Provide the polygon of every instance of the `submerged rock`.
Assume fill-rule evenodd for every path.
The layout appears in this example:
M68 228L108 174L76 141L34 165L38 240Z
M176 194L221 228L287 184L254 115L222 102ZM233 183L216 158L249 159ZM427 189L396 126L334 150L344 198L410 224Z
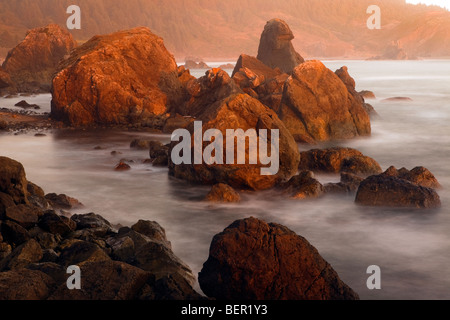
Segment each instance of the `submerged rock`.
M51 24L45 27L32 29L28 31L24 40L9 52L3 64L3 69L8 72L12 80L20 92L49 92L53 76L61 60L67 55L77 46L76 42L68 31L55 24Z
M199 275L200 286L204 293L219 300L334 300L347 299L352 300L360 298L353 290L340 280L339 276L308 241L282 225L266 222L253 218L235 221L221 233L214 236L210 249L208 260L204 263L203 268Z
M293 177L287 182L280 186L284 191L284 193L288 194L291 198L296 199L302 199L317 198L323 195L324 191L324 187L319 181L315 179L313 172L309 171L302 171L297 175Z
M241 199L239 193L234 190L233 188L228 185L220 183L215 185L214 185L210 191L207 195L205 199L206 201L215 202L240 202Z
M52 117L57 120L61 120L71 125L76 126L99 124L141 124L147 126L163 126L168 112L182 103L183 97L183 87L178 77L178 68L174 58L166 49L162 39L152 33L149 29L142 27L106 35L96 36L72 52L69 58L63 61L59 71L53 79L52 94Z
M294 38L293 33L285 21L278 19L273 19L268 21L261 36L257 59L258 59L271 68L277 68L286 73L291 73L296 66L304 62L304 59L295 50L291 42Z
M364 107L362 97L357 98L350 92L345 84L337 75L327 68L319 61L308 61L295 68L291 77L286 81L281 106L278 113L280 118L285 124L296 140L300 142L313 143L317 141L325 141L335 139L347 139L359 136L366 136L371 134L370 118Z

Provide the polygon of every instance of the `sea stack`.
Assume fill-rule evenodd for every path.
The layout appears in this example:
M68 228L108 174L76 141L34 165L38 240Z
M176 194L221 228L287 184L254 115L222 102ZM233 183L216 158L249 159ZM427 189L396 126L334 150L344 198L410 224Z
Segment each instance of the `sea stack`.
M295 67L304 62L303 56L296 52L291 42L294 38L293 32L285 21L278 19L273 19L268 21L261 36L257 58L271 68L277 68L286 73L291 73Z

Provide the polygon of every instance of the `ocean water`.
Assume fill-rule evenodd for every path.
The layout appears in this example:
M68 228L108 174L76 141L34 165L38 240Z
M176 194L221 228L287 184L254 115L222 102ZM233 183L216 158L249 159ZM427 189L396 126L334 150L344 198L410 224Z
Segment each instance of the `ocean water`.
M49 133L45 136L2 134L0 138L0 155L11 157L23 163L29 180L43 187L46 192L66 193L80 200L85 206L80 213L97 212L115 224L130 225L141 219L158 221L165 229L175 253L191 267L196 275L207 258L212 237L236 220L252 216L284 225L306 238L334 268L342 279L364 299L450 299L450 61L323 61L333 71L346 64L356 81L358 90L372 90L378 99L366 101L374 106L379 115L372 123L372 137L328 143L313 147L342 146L355 148L376 159L384 170L392 165L409 169L421 165L432 171L443 186L439 191L443 207L438 210L398 210L379 208L364 208L354 205L354 196L327 196L320 199L301 201L282 198L273 191L243 194L243 200L241 204L219 205L202 202L210 187L191 185L168 176L168 169L156 168L141 162L149 156L146 151L130 150L129 143L135 137L158 139L167 143L171 136L143 133L123 132L112 130L97 131L81 130ZM366 269L371 265L378 265L381 269L381 290L368 290ZM113 169L122 157L133 161L130 171L116 173ZM396 96L410 97L412 101L382 102L383 99ZM337 175L322 175L318 178L323 182L340 180ZM112 156L110 151L119 151L120 155ZM299 146L301 150L307 150L307 146ZM0 109L5 102L0 99ZM97 145L103 149L94 150Z

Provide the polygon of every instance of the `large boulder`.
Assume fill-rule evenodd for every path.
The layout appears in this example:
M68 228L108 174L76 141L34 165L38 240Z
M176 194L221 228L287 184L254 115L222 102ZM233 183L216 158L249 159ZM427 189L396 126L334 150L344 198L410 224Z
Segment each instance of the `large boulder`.
M339 276L308 241L282 225L265 222L254 218L250 218L235 222L213 238L208 259L204 264L199 276L199 282L202 290L207 296L222 300L323 300L346 299L358 299L358 295L353 290L340 280Z
M433 188L425 186L440 186L432 174L427 172L428 179L418 179L418 169L413 169L412 173L405 169L397 171L394 167L391 167L382 174L370 176L360 183L356 196L355 202L360 205L366 206L383 207L394 207L413 208L426 209L439 208L441 204L440 198L437 192ZM425 172L421 168L419 172Z
M71 125L77 126L97 124L109 124L113 125L134 123L149 126L163 126L167 112L181 104L184 98L182 85L178 77L178 68L174 58L166 49L162 39L151 32L148 28L140 27L107 35L95 36L87 42L73 51L69 58L63 61L60 66L60 70L53 80L52 95L52 118L62 120Z
M20 269L0 273L0 300L44 300L48 298L54 283L51 277L42 272L36 270Z
M77 46L76 42L68 31L55 24L51 24L45 27L32 29L28 31L24 40L9 52L3 64L3 69L10 74L12 80L16 85L18 90L22 92L50 92L52 78L57 69L59 62Z
M191 164L184 163L175 165L171 160L169 164L170 173L176 177L190 181L205 184L211 184L224 183L236 188L259 190L270 188L282 181L289 179L296 173L299 160L298 148L292 136L274 112L255 99L245 94L239 93L228 95L216 94L223 91L219 88L207 89L211 86L202 86L209 79L222 78L221 83L228 83L223 89L227 92L233 89L233 85L229 85L230 78L223 70L209 70L206 76L198 80L201 85L199 89L206 88L205 92L201 91L198 95L204 104L196 104L197 121L202 121L202 133L211 128L220 131L223 137L223 154L224 164L206 164L203 160L201 164L194 164L194 126L189 127L191 135ZM267 129L269 134L271 129L279 129L279 169L276 174L268 175L261 175L261 169L269 165L263 165L258 159L257 164L249 164L249 155L254 156L257 150L250 150L247 144L245 152L245 164L236 165L237 147L234 148L235 154L234 164L226 164L226 138L228 129L233 130L241 129L245 132L250 129L255 129L257 134L259 129ZM271 149L271 139L268 139L267 151ZM211 143L204 142L202 150ZM171 154L176 143L172 143Z
M278 68L286 73L290 73L298 65L304 62L304 59L295 50L291 42L294 38L293 33L285 21L278 19L273 19L268 21L261 36L257 58L271 68Z
M311 143L336 139L348 139L353 137L370 135L371 131L370 119L368 113L364 108L362 100L357 99L351 94L342 80L333 72L324 66L322 62L315 60L304 63L295 68L290 78L286 81L281 105L278 115L297 141Z
M28 195L27 187L28 183L23 165L15 160L5 157L0 157L0 192L10 195L16 204L28 203L27 195Z

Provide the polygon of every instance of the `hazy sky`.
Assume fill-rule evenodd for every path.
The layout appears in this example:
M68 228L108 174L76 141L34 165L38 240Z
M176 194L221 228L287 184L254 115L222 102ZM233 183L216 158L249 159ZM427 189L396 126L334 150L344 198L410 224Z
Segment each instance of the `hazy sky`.
M450 0L406 0L406 2L412 3L414 4L421 3L429 5L438 5L446 8L450 10Z

